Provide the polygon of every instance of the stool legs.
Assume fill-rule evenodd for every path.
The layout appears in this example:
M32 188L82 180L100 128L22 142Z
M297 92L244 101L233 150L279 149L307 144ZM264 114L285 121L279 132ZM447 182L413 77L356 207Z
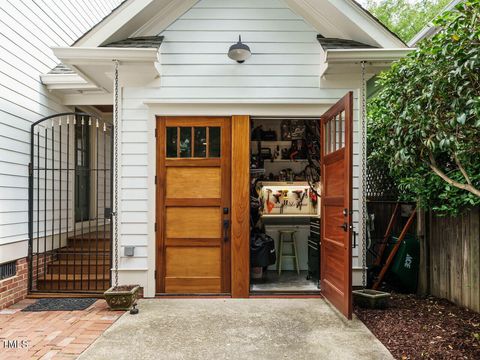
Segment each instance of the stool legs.
M293 251L295 263L295 266L298 276L300 273L298 259L297 246L296 242L296 238L295 233L292 233L291 236Z
M295 270L296 270L297 274L300 274L298 259L298 255L295 232L285 232L279 231L279 248L277 254L277 270L279 275L281 275L282 267L282 263L283 257L293 258ZM292 253L284 254L284 244L288 244L292 246ZM284 239L284 236L290 234L290 241Z
M277 268L279 276L281 274L282 266L283 248L283 235L281 232L279 235L279 251L278 249L279 256L277 256Z

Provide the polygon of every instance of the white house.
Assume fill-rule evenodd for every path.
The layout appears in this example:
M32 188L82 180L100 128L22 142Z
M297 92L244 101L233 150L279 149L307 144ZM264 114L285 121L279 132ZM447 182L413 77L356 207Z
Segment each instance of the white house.
M0 309L25 296L27 289L27 279L21 276L9 277L12 273L26 274L26 259L28 244L28 167L30 155L30 124L45 116L69 110L71 107L64 105L57 93L48 90L42 83L40 75L48 72L60 62L51 51L51 46L68 46L101 20L120 4L121 0L87 0L80 2L61 2L45 0L24 2L5 0L0 3L0 52L0 227ZM16 259L19 264L15 272Z
M362 224L362 120L365 82L411 49L353 0L127 0L69 47L65 40L48 43L58 61L34 40L30 50L10 44L2 50L10 68L27 68L37 63L41 80L29 74L2 72L2 85L17 84L21 77L28 85L5 91L18 93L7 102L2 95L2 112L9 114L12 108L22 107L13 117L3 120L2 163L1 224L16 224L0 229L0 263L30 256L30 292L100 292L113 281L109 268L118 268L119 284L141 284L144 296L178 294L217 294L244 298L257 291L322 293L347 316L351 316L351 287L361 285L363 231ZM259 176L259 215L276 244L276 265L267 267L262 287L250 278L250 186ZM315 219L320 219L320 251L315 256L308 244L315 236ZM302 172L309 163L316 164L321 157L320 180ZM47 38L65 30L76 39L79 34L44 20L48 27L54 27ZM316 153L310 145L315 124L320 124L322 137L318 136ZM23 32L32 38L43 35L29 22ZM28 134L30 122L52 114L51 118L32 127L32 140ZM283 276L289 275L294 287L281 288ZM320 271L320 290L310 279ZM244 50L227 56L232 45ZM300 138L289 133L291 129L299 130ZM27 185L30 162L30 194ZM296 252L287 255L287 245ZM12 36L19 32L10 25ZM294 244L288 241L294 232ZM26 249L30 237L30 254Z

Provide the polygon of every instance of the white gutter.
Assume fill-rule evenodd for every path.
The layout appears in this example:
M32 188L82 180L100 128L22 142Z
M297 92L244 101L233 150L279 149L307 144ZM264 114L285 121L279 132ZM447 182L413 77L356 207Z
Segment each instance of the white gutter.
M77 74L68 73L64 74L52 74L49 73L45 74L41 74L40 77L44 85L59 84L87 84L87 81L85 80Z
M83 78L77 74L41 74L40 77L42 83L47 86L48 90L83 90L81 91L90 90L94 90L99 88L97 86L87 81Z
M90 64L101 62L106 62L110 63L114 59L118 60L123 63L148 62L156 62L158 55L158 48L126 48L104 47L52 47L54 55L62 61L62 63L69 64L74 63L79 64L84 62Z
M49 89L60 90L90 90L94 89L106 91L100 84L85 73L89 67L110 67L113 65L112 60L117 60L123 65L143 66L151 64L153 70L156 74L156 64L159 60L159 53L158 48L131 48L109 47L53 47L52 49L54 54L63 64L67 64L76 74L46 74L41 76L42 81Z
M409 53L415 50L414 48L381 49L377 49L330 49L325 52L325 63L350 63L362 61L375 62L392 62L404 57Z
M374 48L370 49L329 49L324 52L323 61L320 65L320 78L321 78L330 73L335 73L335 69L341 67L344 74L350 71L344 67L357 64L365 60L369 65L388 67L390 63L406 56L410 52L416 50L412 48L401 48L381 49ZM351 67L350 72L357 71L355 67Z

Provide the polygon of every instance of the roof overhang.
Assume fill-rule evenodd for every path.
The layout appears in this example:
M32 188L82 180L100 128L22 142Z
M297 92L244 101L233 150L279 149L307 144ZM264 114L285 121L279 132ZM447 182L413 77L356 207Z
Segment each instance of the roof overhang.
M306 20L318 32L327 37L335 37L354 40L374 46L386 48L406 47L404 43L354 0L284 0L291 9ZM134 36L147 36L158 35L190 8L196 4L199 0L126 0L108 16L78 40L72 46L79 47L101 46L106 43Z
M151 62L157 60L158 49L154 48L126 48L104 47L52 47L55 56L61 60L65 64L69 64L73 62L79 63L81 62L88 63L97 62L95 63L111 62L116 59L124 63L147 62Z
M358 65L365 60L366 64L366 73L371 77L390 67L391 63L404 57L410 52L416 50L413 48L396 48L392 49L331 49L324 52L324 57L321 64L320 77L323 78L354 73L358 74Z
M53 90L73 92L91 91L98 90L98 89L95 85L90 83L83 78L77 74L41 74L40 77L43 84L46 85L48 90Z
M125 48L103 47L54 47L52 49L55 55L64 64L69 66L76 74L48 74L42 75L42 81L50 90L65 90L69 92L86 93L98 92L105 93L111 93L113 88L113 82L114 60L119 60L121 70L121 77L120 81L122 85L127 83L131 86L140 86L148 83L154 80L159 74L157 70L159 57L159 52L157 48Z

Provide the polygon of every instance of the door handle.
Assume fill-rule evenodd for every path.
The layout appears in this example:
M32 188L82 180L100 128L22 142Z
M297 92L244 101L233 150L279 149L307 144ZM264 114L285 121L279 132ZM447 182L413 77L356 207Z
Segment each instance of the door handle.
M348 225L345 221L342 225L338 226L338 227L342 228L346 233L348 230Z
M229 237L228 234L229 224L229 220L223 220L223 238L224 242L227 242Z

